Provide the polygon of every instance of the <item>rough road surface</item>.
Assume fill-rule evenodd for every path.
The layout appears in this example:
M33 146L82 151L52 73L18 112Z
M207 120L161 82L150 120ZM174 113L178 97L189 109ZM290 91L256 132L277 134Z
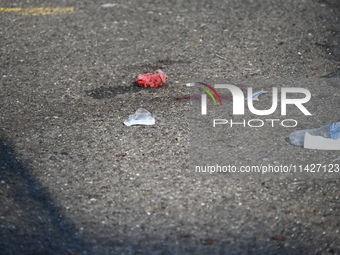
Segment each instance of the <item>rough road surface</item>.
M287 79L287 86L305 86L300 81L308 79L313 98L307 107L316 114L309 118L294 116L300 121L298 128L312 128L339 121L340 94L339 71L340 14L338 1L324 0L254 0L146 1L116 0L110 5L102 0L85 1L65 0L54 1L40 0L0 0L0 87L0 255L59 254L238 254L340 254L340 176L311 178L273 178L240 174L190 174L190 103L185 98L193 91L184 84L195 81L212 81L262 79ZM340 164L340 152L307 150L289 145L284 139L292 130L278 128L277 133L253 134L248 128L220 141L227 147L226 163L235 165L268 164L308 163L310 159L325 164ZM160 68L169 76L167 84L157 89L142 89L133 84L138 74L155 71ZM147 108L157 119L154 126L124 126L123 121L139 107ZM249 141L249 148L243 145L245 136Z

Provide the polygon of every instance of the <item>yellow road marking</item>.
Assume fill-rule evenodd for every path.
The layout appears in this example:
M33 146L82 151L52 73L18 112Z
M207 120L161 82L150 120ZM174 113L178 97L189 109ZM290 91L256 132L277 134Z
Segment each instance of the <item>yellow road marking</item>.
M64 8L0 8L0 13L3 12L9 13L11 12L16 13L20 15L29 15L33 16L40 15L57 15L73 13L75 8L73 7L66 7Z

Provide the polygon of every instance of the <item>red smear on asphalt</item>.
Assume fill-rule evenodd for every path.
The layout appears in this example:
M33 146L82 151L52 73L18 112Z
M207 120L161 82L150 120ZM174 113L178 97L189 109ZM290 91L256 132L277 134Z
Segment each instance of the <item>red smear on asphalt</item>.
M182 97L179 97L173 98L177 101L187 100L191 98L190 96L186 96Z
M214 239L208 238L202 240L202 244L206 245L210 245L214 244Z
M182 233L178 234L178 237L183 238L187 238L193 236L193 234L189 233Z
M288 239L286 237L282 236L274 236L270 239L278 241L285 241Z

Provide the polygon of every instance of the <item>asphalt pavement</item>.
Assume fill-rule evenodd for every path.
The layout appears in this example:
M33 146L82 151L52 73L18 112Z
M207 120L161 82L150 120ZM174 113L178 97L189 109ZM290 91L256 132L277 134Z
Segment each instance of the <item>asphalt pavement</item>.
M338 0L265 0L261 1L215 0L189 1L175 0L116 1L32 0L18 1L0 0L0 197L0 254L68 254L236 254L340 254L340 230L339 151L310 150L290 145L285 139L293 130L315 128L339 121L340 77L340 8ZM209 83L229 83L239 87L245 94L249 86L255 90L296 87L308 89L313 96L305 106L313 115L307 117L296 107L289 108L286 117L278 110L270 117L281 120L294 118L298 126L290 128L266 125L260 128L219 126L217 130L211 127L211 116L198 125L195 109L199 103L201 91L185 84L198 81ZM257 166L319 168L319 174L303 170L303 174L221 173L196 172L196 161L203 170L203 165L223 164L238 167ZM139 74L152 73L161 68L168 77L166 84L158 88L139 88L135 81ZM140 107L149 110L156 119L155 126L126 126L122 123ZM256 105L265 108L271 103L270 94L262 95ZM247 111L243 119L266 120L265 116L255 116ZM233 101L229 94L222 94L223 103L231 107ZM225 118L241 121L230 114Z

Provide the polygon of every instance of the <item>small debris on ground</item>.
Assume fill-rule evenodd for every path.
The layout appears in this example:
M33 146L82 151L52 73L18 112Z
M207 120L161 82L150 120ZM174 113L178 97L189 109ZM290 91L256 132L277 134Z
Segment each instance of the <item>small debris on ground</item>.
M166 81L168 77L169 76L165 75L161 69L158 69L153 75L152 73L142 74L138 75L137 80L137 84L142 87L145 88L150 87L154 88L162 86Z
M130 115L128 119L124 121L124 123L126 126L137 125L154 125L155 123L155 119L148 110L147 110L143 108L139 108L134 114Z
M118 4L116 3L109 3L101 5L102 8L109 8L114 7Z
M123 157L127 156L127 153L120 153L115 155L117 156L115 157Z
M283 212L283 213L288 215L292 215L294 213L290 210L286 210L284 211Z

